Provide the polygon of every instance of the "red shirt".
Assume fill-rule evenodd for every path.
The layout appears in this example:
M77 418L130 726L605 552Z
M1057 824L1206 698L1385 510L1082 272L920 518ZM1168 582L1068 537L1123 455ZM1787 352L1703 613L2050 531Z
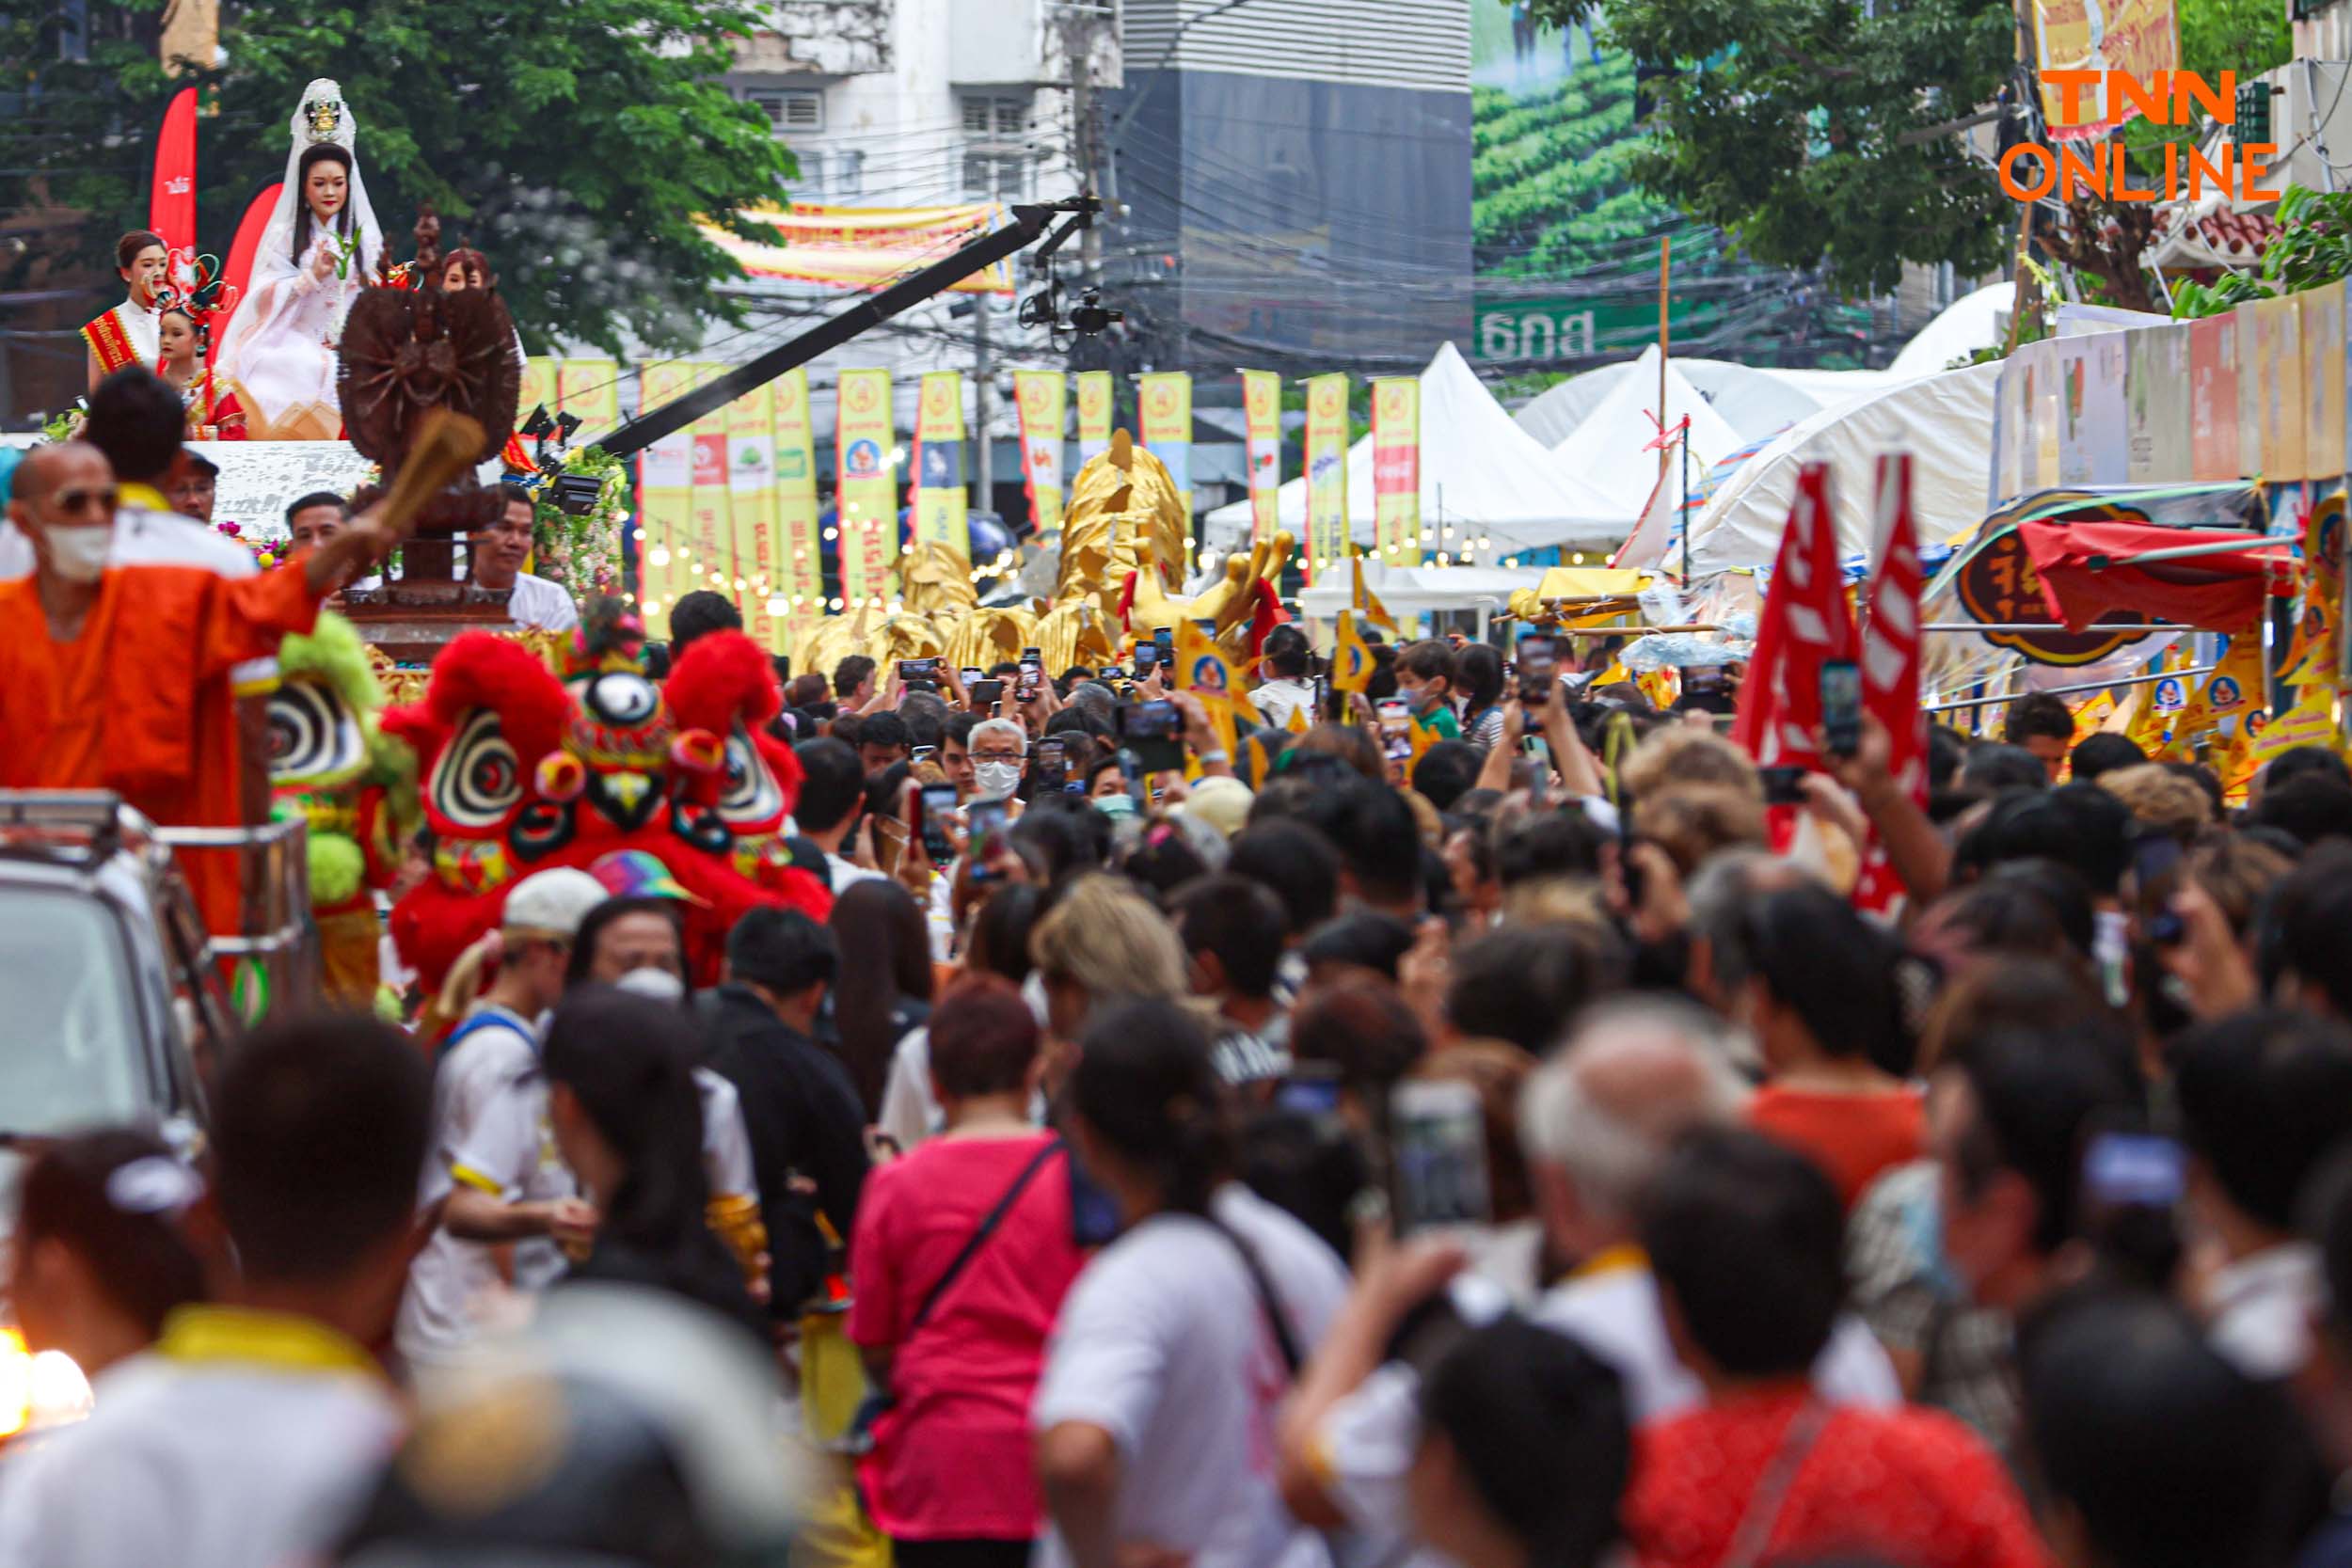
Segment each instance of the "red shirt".
M897 1402L876 1427L876 1450L860 1465L869 1511L883 1532L894 1538L1027 1540L1038 1534L1044 1514L1033 1470L1029 1410L1042 1368L1045 1341L1066 1293L1085 1262L1072 1237L1068 1154L1056 1154L1038 1169L996 1228L961 1271L911 1339L907 1326L946 1268L1051 1135L1042 1132L1008 1138L934 1138L870 1175L860 1198L850 1253L854 1268L848 1336L861 1346L895 1346L890 1386Z
M1845 1406L1831 1408L1788 1486L1756 1561L1797 1561L1851 1556L1905 1564L1907 1568L2046 1568L2048 1559L2024 1503L1999 1461L1962 1423L1943 1414L1914 1407L1883 1411ZM1732 1545L1752 1496L1773 1463L1790 1423L1811 1396L1800 1386L1740 1396L1652 1425L1637 1433L1634 1468L1624 1512L1628 1532L1642 1568L1715 1568Z
M1756 1130L1809 1157L1830 1176L1850 1210L1879 1173L1922 1157L1925 1141L1924 1101L1920 1091L1907 1086L1884 1092L1841 1093L1786 1088L1768 1084L1750 1099L1746 1117Z

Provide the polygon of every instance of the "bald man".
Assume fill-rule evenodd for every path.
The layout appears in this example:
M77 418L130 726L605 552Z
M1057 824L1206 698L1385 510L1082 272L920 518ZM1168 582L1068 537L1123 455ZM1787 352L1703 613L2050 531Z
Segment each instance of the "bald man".
M94 445L72 442L35 449L15 469L8 516L32 545L32 576L0 585L0 788L111 788L158 824L231 827L241 822L235 713L227 677L237 663L273 654L284 633L310 631L320 601L344 569L374 560L392 543L388 531L367 518L326 546L301 553L278 570L236 580L194 564L121 564L114 551L119 494L109 462ZM209 928L222 934L239 929L238 867L226 854L191 856L186 867Z
M1695 1126L1736 1124L1746 1097L1720 1019L1691 1004L1665 996L1637 996L1601 1004L1581 1014L1577 1030L1529 1079L1520 1097L1520 1146L1537 1198L1547 1253L1567 1273L1533 1304L1534 1321L1577 1340L1617 1370L1634 1424L1701 1405L1705 1390L1671 1347L1655 1278L1638 1243L1637 1215L1649 1184L1676 1139ZM1406 1478L1420 1441L1419 1374L1408 1363L1379 1361L1397 1325L1419 1300L1380 1302L1381 1281L1369 1279L1316 1351L1282 1418L1280 1461L1284 1499L1301 1519L1321 1528L1349 1528L1386 1543L1406 1538ZM1815 1387L1830 1403L1899 1405L1901 1388L1887 1355L1858 1320L1843 1316L1814 1370ZM1445 1260L1423 1254L1381 1273L1389 1281L1442 1275ZM1493 1288L1472 1292L1454 1286L1456 1313L1473 1318L1500 1308Z

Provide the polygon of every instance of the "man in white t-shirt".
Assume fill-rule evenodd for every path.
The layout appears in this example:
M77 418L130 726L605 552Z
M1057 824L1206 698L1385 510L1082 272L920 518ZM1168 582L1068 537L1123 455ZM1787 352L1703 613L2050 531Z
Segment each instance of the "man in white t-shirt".
M803 782L794 808L794 831L822 850L828 869L831 892L835 899L857 881L881 879L882 872L855 864L842 853L855 832L866 799L866 775L857 752L843 741L821 736L794 748L803 770Z
M1533 1309L1535 1322L1575 1338L1620 1373L1629 1418L1637 1425L1704 1403L1701 1383L1676 1354L1668 1336L1655 1275L1636 1242L1641 1196L1677 1137L1694 1126L1736 1121L1746 1091L1731 1069L1720 1024L1694 1006L1659 998L1639 997L1588 1010L1576 1033L1530 1078L1520 1099L1521 1143L1552 1253L1575 1266ZM1348 1526L1392 1544L1408 1533L1405 1483L1420 1442L1419 1375L1404 1362L1379 1364L1382 1345L1341 1336L1310 1370L1283 1424L1283 1491L1295 1513L1313 1525ZM1815 1386L1832 1402L1885 1407L1901 1403L1900 1385L1883 1351L1858 1320L1843 1316L1814 1369ZM1467 1314L1480 1302L1457 1289L1454 1300Z
M1036 1560L1049 1568L1108 1560L1114 1548L1158 1549L1199 1568L1296 1568L1324 1561L1323 1545L1285 1512L1279 1491L1272 1445L1274 1414L1292 1382L1260 1291L1234 1239L1250 1247L1300 1355L1311 1354L1345 1296L1346 1274L1336 1256L1295 1219L1232 1182L1211 1200L1216 1221L1164 1211L1129 1228L1091 1261L1062 1304L1031 1411L1041 1475L1054 1521Z
M572 595L559 585L522 570L533 550L535 505L529 493L511 483L500 485L502 509L499 519L484 531L469 537L469 562L464 573L477 588L511 591L507 608L513 623L520 628L562 632L578 626L579 616Z
M575 868L554 868L525 878L508 894L501 923L502 947L498 979L443 1044L436 1085L431 1157L422 1168L421 1207L441 1205L440 1221L412 1266L398 1318L398 1347L412 1363L430 1363L458 1354L473 1336L484 1301L501 1283L493 1245L516 1243L515 1283L525 1290L546 1285L563 1267L556 1244L588 1243L596 1219L555 1151L539 1063L538 1018L561 997L572 943L587 912L610 896L595 877Z
M414 1174L426 1150L431 1101L430 1071L405 1035L375 1022L335 1017L265 1025L229 1056L217 1086L211 1134L215 1205L241 1267L217 1302L175 1310L153 1347L106 1370L90 1418L0 1467L0 1560L15 1568L84 1568L97 1564L171 1564L173 1568L234 1568L322 1560L360 1506L401 1436L405 1418L370 1346L383 1338L414 1241Z

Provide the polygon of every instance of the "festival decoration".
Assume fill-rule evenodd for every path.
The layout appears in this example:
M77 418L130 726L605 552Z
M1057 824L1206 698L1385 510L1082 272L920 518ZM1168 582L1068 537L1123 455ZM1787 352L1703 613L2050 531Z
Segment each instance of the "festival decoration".
M1746 678L1742 684L1732 737L1762 766L1821 767L1815 736L1820 719L1820 668L1827 660L1852 657L1856 643L1852 616L1843 583L1826 495L1828 476L1825 465L1807 464L1801 472L1795 500L1779 549Z
M532 487L534 505L533 574L559 584L583 602L595 594L618 593L622 578L622 533L627 518L628 489L626 467L596 447L566 452L560 472L593 477L599 485L589 511L576 515L558 505L556 485L545 483Z
M286 636L278 652L281 679L267 700L269 761L276 817L305 817L310 891L322 942L326 995L341 1006L373 1007L378 991L379 927L371 894L392 885L407 841L420 820L414 753L379 731L377 712L384 702L369 651L348 621L324 610L310 634Z
M643 626L610 597L591 604L557 674L521 643L481 631L464 632L437 657L423 701L387 712L382 727L412 746L420 763L424 817L436 836L432 874L393 907L392 930L404 958L434 988L469 943L498 924L508 887L522 875L554 866L589 867L616 850L647 850L699 901L684 905L689 962L698 985L716 982L725 934L750 908L782 904L823 919L832 898L818 878L791 865L781 837L802 777L790 749L766 733L782 699L767 653L739 632L711 633L680 656L665 686L642 672Z

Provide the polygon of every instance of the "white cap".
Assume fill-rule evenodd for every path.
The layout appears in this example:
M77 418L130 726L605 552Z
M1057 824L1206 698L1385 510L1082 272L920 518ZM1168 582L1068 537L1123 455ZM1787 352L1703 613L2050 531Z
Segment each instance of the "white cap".
M612 895L592 874L576 868L558 867L538 872L518 881L507 895L501 922L501 929L524 928L565 938L575 937L587 912Z

